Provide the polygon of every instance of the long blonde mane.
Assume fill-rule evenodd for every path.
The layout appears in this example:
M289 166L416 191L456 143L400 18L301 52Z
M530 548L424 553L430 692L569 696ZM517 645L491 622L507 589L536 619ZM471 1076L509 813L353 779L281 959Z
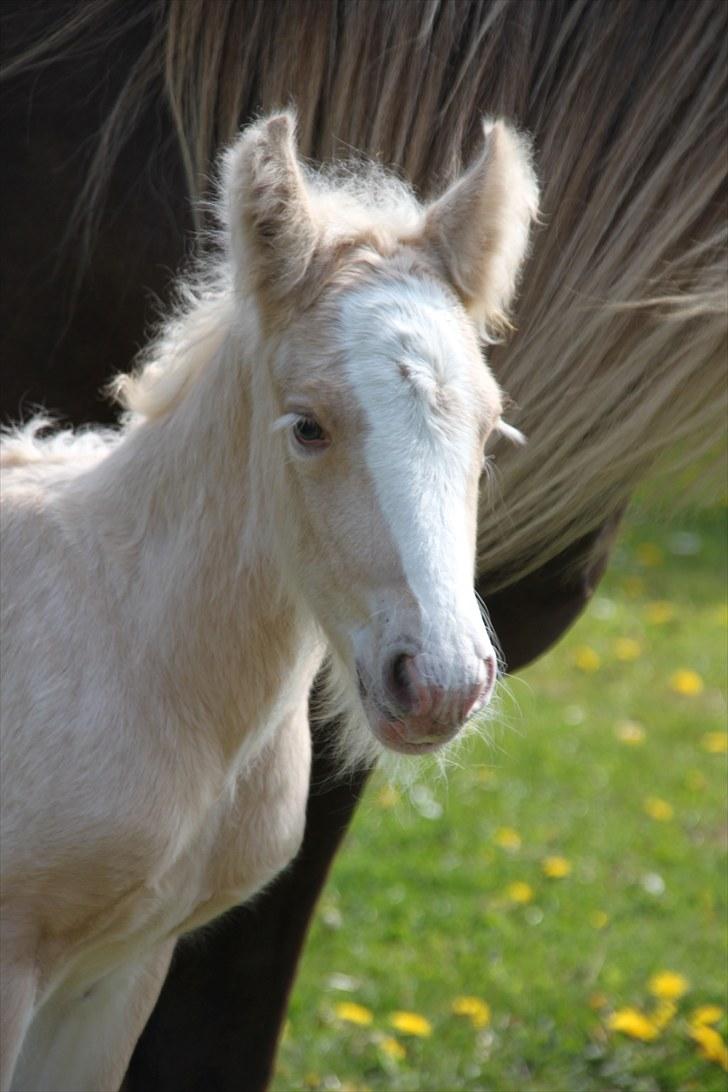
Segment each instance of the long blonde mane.
M498 488L481 506L479 568L491 590L506 585L546 562L615 512L643 478L656 468L697 461L717 448L726 420L726 127L724 111L728 65L728 7L720 0L672 5L626 0L598 6L591 1L500 0L478 5L459 0L379 4L374 18L369 4L283 4L252 1L189 0L148 5L149 35L109 115L75 211L88 239L103 211L103 193L116 157L150 95L163 93L174 125L191 195L206 196L214 152L256 111L296 102L301 150L319 160L361 151L394 166L427 197L443 186L476 146L482 113L503 114L533 133L542 184L544 221L524 280L514 337L491 353L495 375L516 404L510 418L530 438L526 447L497 450ZM119 0L93 0L43 41L27 43L8 68L8 76L90 48L107 34L109 12L119 13Z

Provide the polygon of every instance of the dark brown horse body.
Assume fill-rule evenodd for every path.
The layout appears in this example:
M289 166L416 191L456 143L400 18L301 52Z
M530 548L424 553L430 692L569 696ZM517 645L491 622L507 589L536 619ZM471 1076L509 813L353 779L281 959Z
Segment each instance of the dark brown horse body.
M9 58L25 56L6 85L2 105L2 314L3 408L7 417L26 415L38 403L76 422L111 420L112 409L97 393L112 373L128 367L160 298L167 300L173 273L184 260L193 224L189 179L218 141L229 136L220 117L242 122L255 111L294 98L301 109L304 151L326 155L335 136L402 166L424 190L434 185L471 142L481 112L508 113L533 130L543 153L551 249L536 251L540 290L537 302L526 283L517 351L530 337L528 301L547 312L561 306L556 278L569 277L558 258L581 234L590 234L594 263L625 227L600 190L600 171L622 169L610 158L635 125L634 98L647 109L669 70L685 83L654 149L623 184L624 200L638 204L641 186L663 167L665 141L683 140L691 95L707 97L701 155L684 148L683 191L702 174L708 194L691 219L675 197L674 215L686 218L664 254L673 262L671 285L698 309L672 326L691 362L684 414L693 432L715 427L715 366L725 325L690 341L693 318L707 320L710 277L698 277L716 266L712 239L720 214L719 194L705 163L718 157L721 126L712 115L720 98L724 5L657 3L472 2L382 3L188 0L169 6L156 0L99 0L85 5L57 0L4 0L4 47ZM335 781L322 738L317 738L305 844L297 860L255 904L234 911L205 936L180 944L164 990L132 1061L126 1081L128 1092L261 1089L267 1084L290 985L312 910L367 776ZM620 512L631 487L660 449L656 443L618 477L604 470L604 495L581 505L578 520L559 523L559 531L511 561L501 550L478 578L509 669L516 670L546 650L582 610L603 570ZM629 300L643 306L642 327L625 311L593 352L630 360L659 348L654 314L644 300L667 295L649 267ZM643 425L669 443L668 393L681 394L654 371L654 384L614 366L623 417L645 406ZM568 173L557 168L554 133L600 105L613 103L607 126L581 144L582 159ZM182 70L186 64L211 103L207 127L197 117L198 155L181 153L180 126L195 126L183 109ZM397 93L386 65L387 49L412 52L402 71L414 70L420 88L403 89L401 118L383 114L379 104ZM406 25L399 39L385 40L380 13L411 21L416 8L420 35ZM575 76L572 69L593 38L611 52ZM89 188L89 163L110 131L110 144ZM587 448L602 418L585 418L580 443ZM486 72L477 51L494 50L502 66ZM226 103L225 73L236 65L236 94ZM611 210L601 235L589 221L590 200L596 216ZM541 347L540 368L558 367L547 342ZM566 197L580 215L559 218L555 211ZM544 459L553 457L544 438L527 426ZM166 42L168 68L153 67ZM442 156L436 139L444 131L450 135ZM352 56L370 58L354 72ZM521 403L528 388L521 372Z

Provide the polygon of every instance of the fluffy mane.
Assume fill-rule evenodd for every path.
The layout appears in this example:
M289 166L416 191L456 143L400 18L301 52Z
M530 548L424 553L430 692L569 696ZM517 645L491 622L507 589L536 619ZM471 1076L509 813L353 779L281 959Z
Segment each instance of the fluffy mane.
M147 346L139 354L133 372L119 375L109 385L109 392L132 417L155 418L167 413L180 401L206 361L214 354L231 320L244 325L253 345L259 335L253 299L236 296L231 267L230 244L232 210L229 205L226 175L233 148L222 156L214 201L204 203L214 225L201 236L201 254L178 279L172 310L166 309ZM423 208L409 185L377 163L360 158L326 165L305 167L304 174L307 193L315 218L327 226L327 242L334 247L341 241L358 241L385 253L392 250L400 238L414 234L422 222Z

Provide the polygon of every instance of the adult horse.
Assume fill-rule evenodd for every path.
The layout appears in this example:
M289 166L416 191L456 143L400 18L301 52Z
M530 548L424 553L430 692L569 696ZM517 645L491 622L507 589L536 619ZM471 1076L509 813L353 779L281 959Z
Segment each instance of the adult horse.
M498 450L500 503L480 513L479 580L508 666L512 671L546 648L583 607L605 562L612 527L635 485L671 449L688 460L711 448L724 421L724 122L727 7L719 0L698 3L576 0L436 0L426 3L333 2L98 0L81 5L57 0L7 0L3 7L7 68L4 98L2 335L6 409L12 416L38 400L79 420L107 420L111 410L94 396L104 378L129 364L157 295L164 296L191 226L190 196L204 188L212 153L255 111L297 101L303 152L322 159L355 146L398 166L425 195L444 183L473 151L481 113L505 114L533 133L542 177L544 220L521 296L517 333L491 354L494 372L518 405L514 420L530 438L524 450ZM332 785L324 752L318 745L314 781L329 787L310 796L306 840L297 862L253 908L234 912L205 940L181 945L162 996L126 1077L130 1089L262 1088L267 1080L285 1001L310 912L365 778Z

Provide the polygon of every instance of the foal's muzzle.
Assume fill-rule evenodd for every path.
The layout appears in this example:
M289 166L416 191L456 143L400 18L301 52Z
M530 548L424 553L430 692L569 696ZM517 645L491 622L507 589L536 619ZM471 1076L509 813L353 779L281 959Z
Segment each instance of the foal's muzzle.
M383 669L381 708L370 710L373 731L385 746L402 753L415 754L434 750L454 737L462 725L485 706L493 693L497 672L496 660L492 651L455 664L445 665L428 653L396 651L388 656Z
M459 725L485 705L491 694L495 680L496 671L495 658L491 655L487 658L475 662L465 678L450 686L439 685L428 678L427 656L395 653L385 666L385 691L395 711L420 722L429 719L444 725Z

